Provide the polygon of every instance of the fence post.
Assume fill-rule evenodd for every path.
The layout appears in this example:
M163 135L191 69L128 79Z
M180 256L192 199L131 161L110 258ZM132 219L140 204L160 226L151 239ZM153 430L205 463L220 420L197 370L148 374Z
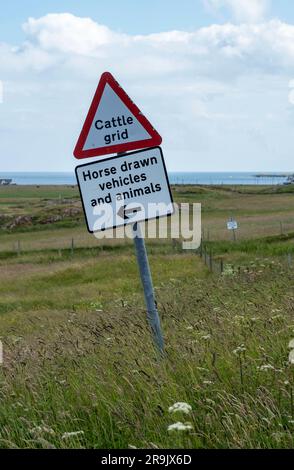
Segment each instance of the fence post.
M210 270L212 273L213 269L213 260L212 255L212 251L210 248L210 253L209 262Z
M21 249L20 241L18 239L17 246L17 251L18 255L20 255Z
M73 256L74 252L74 238L72 238L71 241L71 253Z
M220 261L220 267L221 275L224 271L224 263L222 258Z
M280 234L283 235L284 234L283 229L283 224L284 223L280 222Z

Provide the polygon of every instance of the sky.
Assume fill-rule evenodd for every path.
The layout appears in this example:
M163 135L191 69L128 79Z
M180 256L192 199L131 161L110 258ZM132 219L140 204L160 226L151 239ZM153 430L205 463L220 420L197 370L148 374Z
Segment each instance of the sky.
M70 171L80 162L73 157L73 150L101 74L106 70L112 73L162 136L162 144L168 171L294 171L294 0L165 0L114 0L110 1L90 0L12 0L2 3L0 17L0 171Z

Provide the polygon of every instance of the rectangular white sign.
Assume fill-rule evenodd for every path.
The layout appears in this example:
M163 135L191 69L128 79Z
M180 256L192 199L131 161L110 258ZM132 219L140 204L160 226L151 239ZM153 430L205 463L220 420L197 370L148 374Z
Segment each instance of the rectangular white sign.
M164 216L173 214L173 202L162 152L160 146L145 150L142 150L81 165L75 169L88 229L91 233Z
M237 221L232 220L227 222L227 226L228 230L236 230L238 229L238 225Z

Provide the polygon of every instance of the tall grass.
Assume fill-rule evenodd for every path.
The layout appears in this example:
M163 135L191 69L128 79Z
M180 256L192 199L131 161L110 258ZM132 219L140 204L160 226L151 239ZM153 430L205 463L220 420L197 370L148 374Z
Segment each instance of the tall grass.
M78 448L124 448L129 446L157 448L177 447L182 448L288 448L293 446L294 417L293 402L294 370L288 363L288 341L294 336L293 312L293 274L280 268L275 271L258 266L259 276L246 275L218 277L188 276L184 279L166 278L156 288L166 341L166 355L162 360L156 355L145 319L145 310L138 292L116 297L104 307L98 300L88 311L69 310L58 318L43 311L31 317L30 321L37 324L24 338L14 326L5 342L5 360L1 372L0 443L2 447ZM188 415L170 414L167 409L178 400L191 404L192 412ZM168 432L168 426L177 421L190 422L193 430ZM81 432L75 435L66 433Z

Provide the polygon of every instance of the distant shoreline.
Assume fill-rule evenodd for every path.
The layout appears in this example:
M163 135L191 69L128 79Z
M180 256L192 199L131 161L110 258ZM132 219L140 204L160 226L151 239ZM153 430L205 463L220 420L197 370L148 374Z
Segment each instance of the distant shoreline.
M268 173L234 172L168 172L170 184L175 185L194 185L223 186L227 185L231 186L244 185L273 185L282 184L286 182L291 173L280 173L276 172ZM13 184L19 185L44 186L72 186L77 184L74 173L70 172L0 172L0 179L11 179Z

